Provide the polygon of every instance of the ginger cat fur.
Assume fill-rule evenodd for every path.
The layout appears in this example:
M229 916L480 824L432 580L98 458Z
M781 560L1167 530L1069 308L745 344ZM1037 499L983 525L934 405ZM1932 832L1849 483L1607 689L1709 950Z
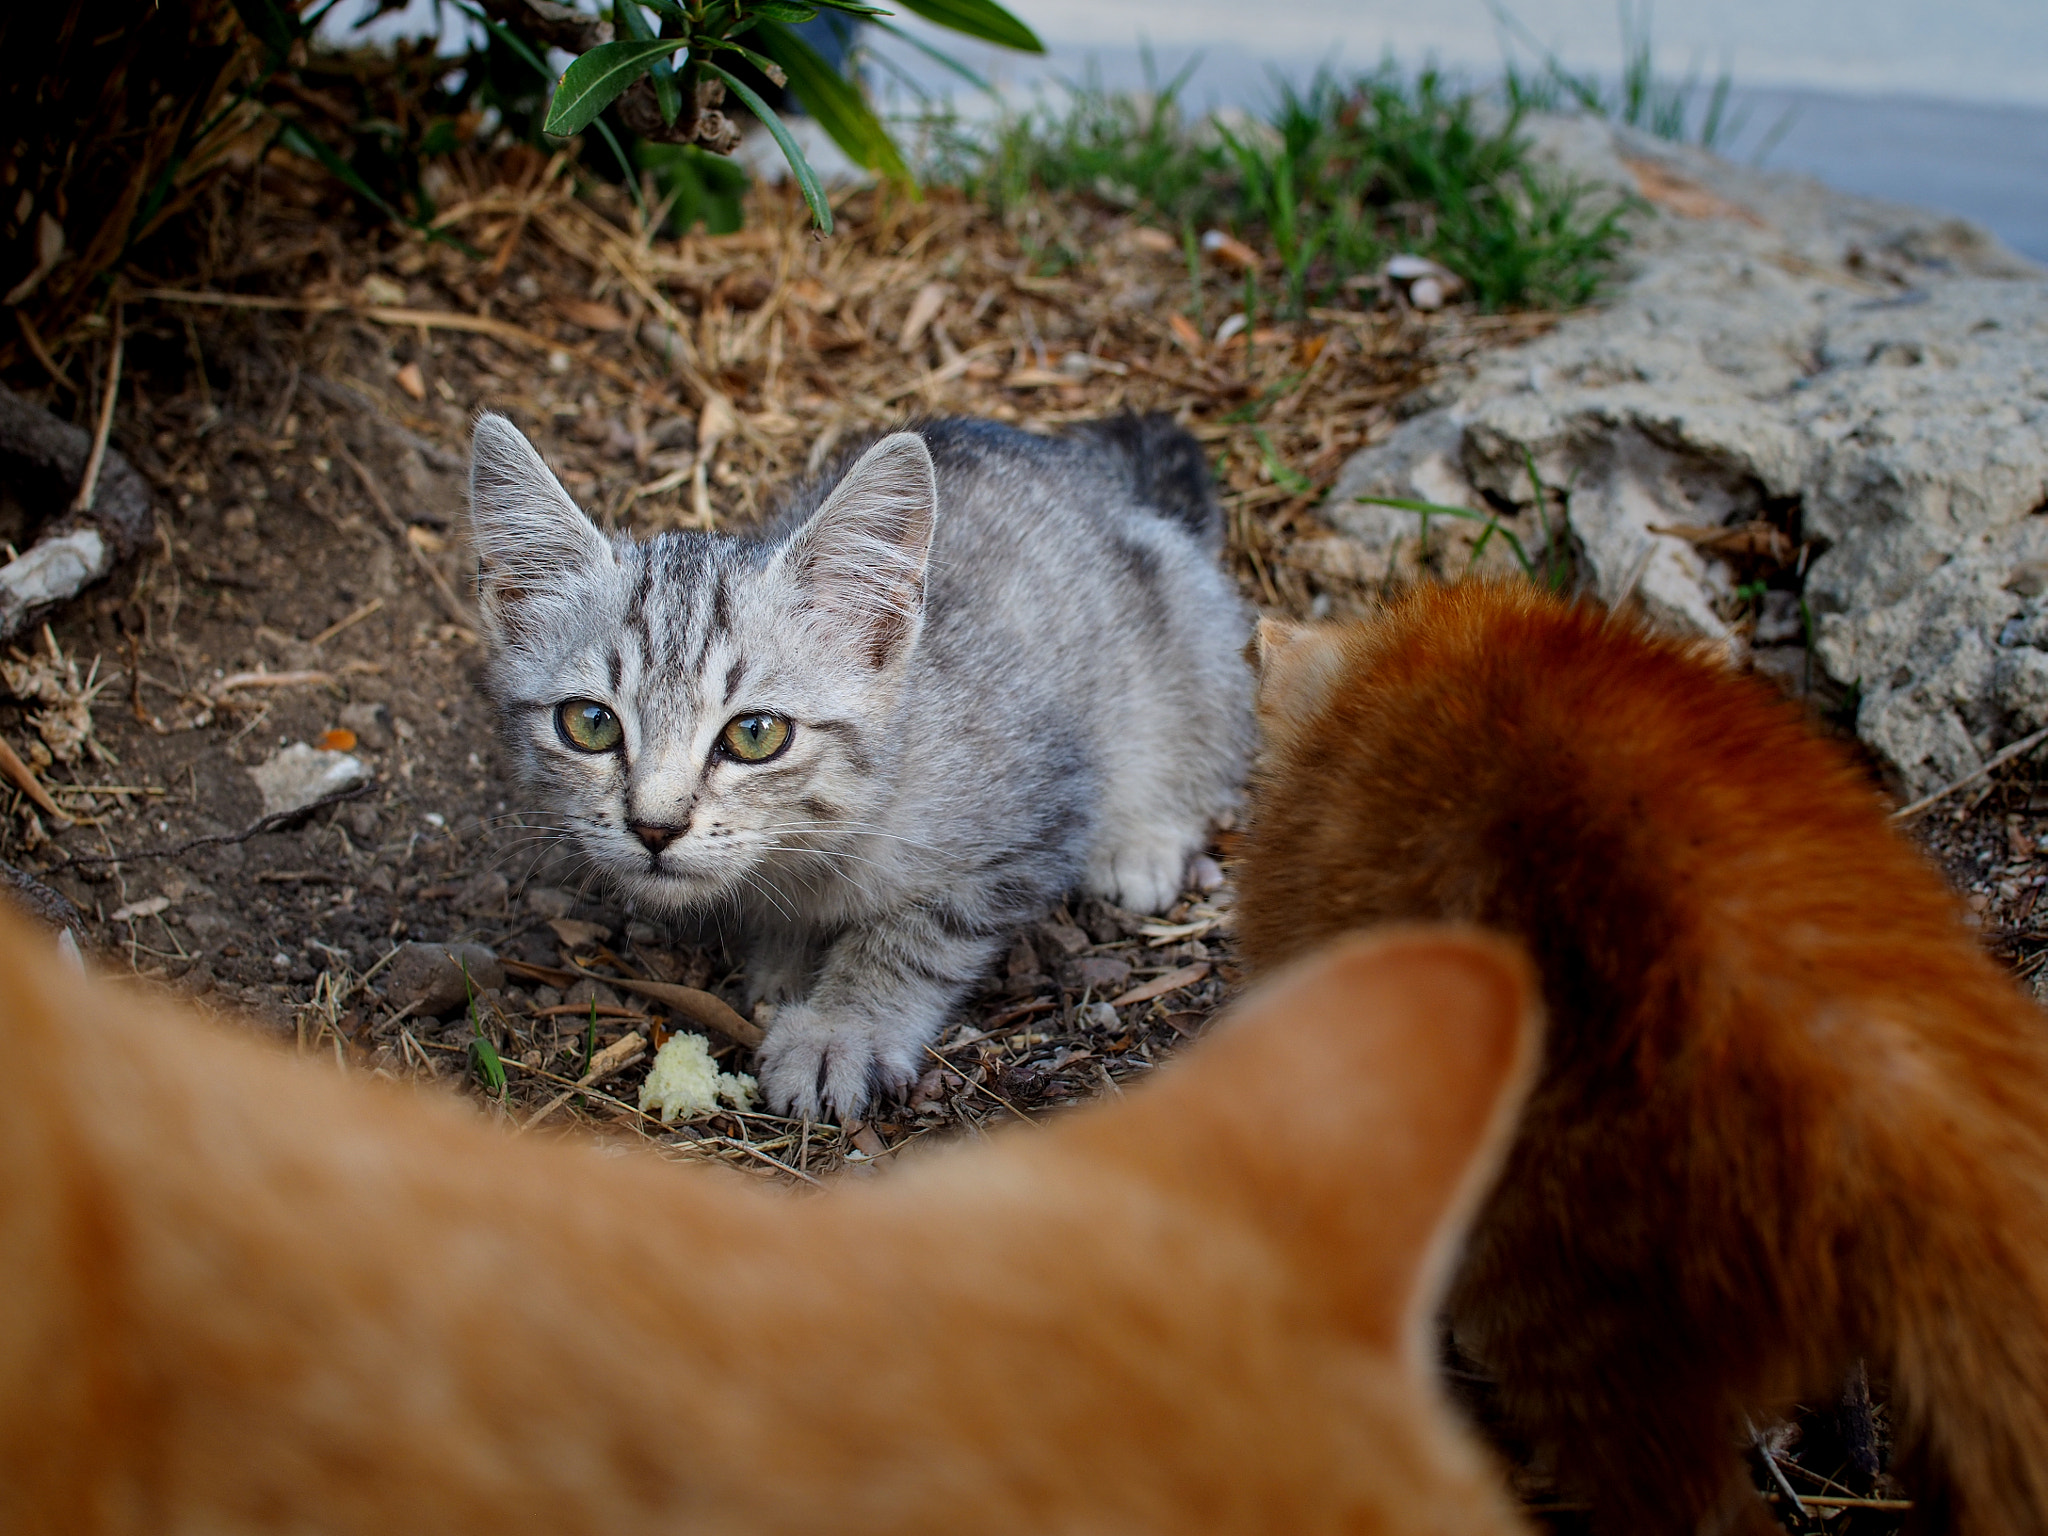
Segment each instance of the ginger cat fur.
M466 1110L282 1058L146 1002L61 974L45 939L0 920L0 1050L10 1089L0 1132L0 1528L10 1532L691 1533L1360 1532L1404 1536L1518 1536L1490 1461L1455 1421L1433 1383L1432 1320L1463 1229L1504 1151L1536 1054L1532 980L1514 948L1489 936L1441 929L1346 941L1262 990L1209 1038L1122 1098L803 1196L724 1172L505 1135Z
M1257 967L1273 967L1346 929L1394 921L1457 919L1520 936L1541 976L1548 1022L1543 1066L1500 1184L1484 1206L1450 1297L1457 1338L1498 1375L1509 1410L1554 1452L1606 1530L1666 1531L1771 1525L1738 1466L1747 1415L1834 1395L1860 1355L1890 1384L1900 1467L1924 1528L2015 1535L2048 1531L2048 1022L1972 941L1956 898L1885 819L1885 807L1842 750L1811 735L1787 704L1699 650L1516 583L1420 590L1368 621L1314 630L1267 625L1261 637L1264 747L1239 875L1244 946Z

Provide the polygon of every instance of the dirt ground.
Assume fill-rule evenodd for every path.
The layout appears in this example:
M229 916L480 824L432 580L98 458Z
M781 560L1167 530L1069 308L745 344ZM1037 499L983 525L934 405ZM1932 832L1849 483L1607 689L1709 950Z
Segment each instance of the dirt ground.
M110 957L139 974L369 1071L442 1080L523 1121L581 1076L587 1057L634 1031L658 1044L661 1011L569 967L739 992L729 957L609 902L504 778L484 699L462 528L467 425L480 407L504 410L535 438L579 500L608 526L750 526L779 486L849 433L925 414L979 413L1042 428L1127 407L1174 410L1214 451L1245 589L1269 609L1304 614L1357 600L1355 585L1296 554L1320 531L1312 507L1348 453L1388 422L1391 404L1461 351L1546 322L1331 310L1212 344L1175 314L1192 289L1178 244L1086 207L1002 222L944 192L917 203L852 193L833 240L812 237L793 198L766 190L739 236L647 241L617 188L576 188L569 166L521 153L458 164L440 226L470 250L360 224L333 189L279 157L193 214L176 281L131 268L123 307L123 377L114 440L160 495L160 547L16 648L89 704L92 732L70 761L52 761L27 708L0 708L72 826L13 796L0 853L76 902ZM912 1104L865 1128L798 1127L755 1113L662 1128L631 1109L641 1068L633 1059L555 1116L781 1176L814 1177L962 1121L975 1125L1099 1091L1201 1027L1233 979L1226 887L1148 923L1094 903L1062 912L1022 942L948 1037ZM404 940L482 942L516 967L472 1017L394 1016L380 967ZM376 775L363 796L245 838L264 811L251 769L294 742L346 744ZM90 422L109 340L74 350L31 397ZM1220 263L1197 273L1212 334L1241 289L1241 272ZM472 1047L481 1032L504 1063L502 1089ZM1104 1006L1163 977L1176 984L1154 1000Z
M1235 982L1228 883L1149 920L1087 902L1028 933L952 1028L912 1098L864 1126L801 1126L761 1113L726 1112L666 1127L633 1109L646 1055L668 1026L660 1007L585 974L687 983L741 1001L735 963L717 947L613 903L507 781L480 688L462 525L467 424L482 406L506 411L535 438L583 505L615 527L750 526L782 482L849 433L923 414L974 412L1041 428L1125 407L1174 411L1213 452L1243 590L1268 613L1339 614L1369 599L1314 510L1348 453L1391 425L1396 402L1471 350L1535 335L1547 319L1336 309L1213 341L1243 285L1226 262L1190 274L1177 243L1102 209L1036 210L1005 222L942 192L916 204L859 192L842 199L840 234L815 240L788 196L759 192L742 235L648 240L615 188L575 191L572 168L521 152L451 172L440 226L469 250L361 223L330 185L277 161L217 187L158 271L125 276L123 374L114 440L159 494L160 544L18 648L88 703L92 731L70 760L52 754L25 707L0 703L0 728L39 768L66 821L9 796L0 855L56 888L84 913L106 962L350 1067L472 1095L490 1114L653 1145L671 1158L715 1158L772 1178L812 1180L888 1157L910 1142L1113 1090L1202 1028ZM2048 803L2017 770L1951 799L1916 824L2004 956L2030 970L2048 950L2033 934ZM407 940L481 942L512 966L505 982L444 1019L396 1007L382 993L395 947ZM362 795L267 830L252 768L291 743L348 744L375 774ZM105 332L15 383L68 419L91 422L112 340ZM21 508L0 501L1 535L25 542ZM612 1070L564 1099L594 1062ZM728 1068L745 1054L714 1039Z

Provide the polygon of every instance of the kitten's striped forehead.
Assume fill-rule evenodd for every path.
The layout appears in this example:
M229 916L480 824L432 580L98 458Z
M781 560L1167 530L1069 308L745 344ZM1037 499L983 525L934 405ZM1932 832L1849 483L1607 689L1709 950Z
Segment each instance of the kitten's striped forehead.
M648 729L677 729L689 718L714 713L732 704L747 670L741 621L761 606L762 563L760 547L710 534L667 534L649 543L621 546L622 577L629 590L624 627L608 639L607 667L616 697L636 700L640 709L664 718L645 720Z

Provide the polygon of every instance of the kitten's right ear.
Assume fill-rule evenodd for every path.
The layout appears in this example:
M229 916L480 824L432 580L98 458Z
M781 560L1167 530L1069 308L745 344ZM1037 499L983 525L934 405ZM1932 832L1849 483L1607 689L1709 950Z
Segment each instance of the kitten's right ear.
M526 437L502 415L483 414L473 430L470 487L471 530L480 566L481 610L486 622L499 631L517 628L521 611L535 598L559 591L564 577L580 571L608 569L616 560L608 541L570 497Z
M1345 670L1344 629L1336 625L1311 626L1264 618L1257 625L1254 648L1258 676L1257 709L1266 726L1306 719L1318 711L1328 700Z
M927 570L937 515L936 473L927 444L914 432L897 432L881 439L865 452L777 556L811 605L852 639L878 672L907 654L921 627Z

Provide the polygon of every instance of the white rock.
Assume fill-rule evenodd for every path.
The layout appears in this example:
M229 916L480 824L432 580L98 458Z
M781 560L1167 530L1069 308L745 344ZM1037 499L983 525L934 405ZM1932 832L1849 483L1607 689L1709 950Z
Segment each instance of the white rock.
M348 753L318 750L302 741L280 750L264 763L249 770L263 797L265 816L273 816L299 810L328 796L354 788L371 780L372 772L363 761Z
M1571 317L1525 348L1481 356L1470 376L1433 387L1429 406L1345 466L1326 508L1336 526L1408 576L1422 563L1456 576L1485 524L1435 518L1425 556L1417 515L1359 503L1360 495L1405 497L1502 515L1502 524L1540 562L1545 538L1528 467L1535 464L1555 536L1570 538L1588 587L1610 603L1632 593L1657 623L1734 646L1728 567L1661 529L1735 524L1794 503L1811 552L1804 593L1816 625L1815 660L1837 683L1861 688L1858 731L1915 793L1940 785L2048 714L2048 645L1999 638L2024 601L2006 582L2023 563L2048 561L2032 512L2048 508L2048 277L1973 227L1936 215L1835 193L1804 178L1759 172L1593 120L1548 118L1529 124L1541 152L1578 181L1635 192L1630 158L1701 189L1724 217L1637 216L1625 273L1601 310ZM1483 564L1510 571L1504 540L1490 540ZM1568 528L1556 527L1558 504L1568 490Z

